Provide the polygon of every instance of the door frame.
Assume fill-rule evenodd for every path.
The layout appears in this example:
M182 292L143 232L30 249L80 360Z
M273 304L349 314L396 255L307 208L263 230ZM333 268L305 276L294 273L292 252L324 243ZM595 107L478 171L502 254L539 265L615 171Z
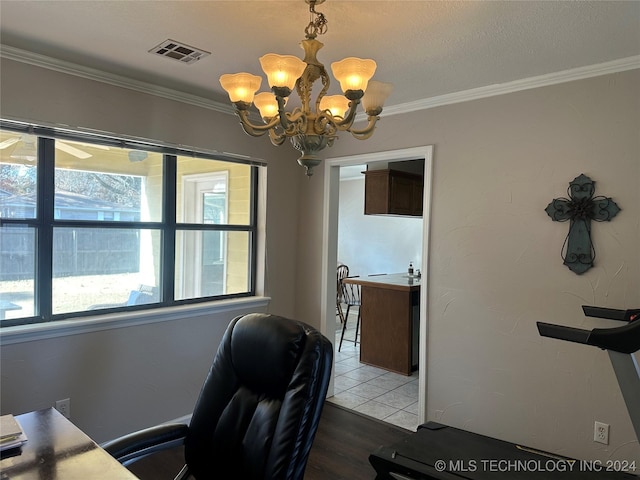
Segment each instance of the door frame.
M225 185L225 214L228 222L229 210L229 172L225 170L219 171L182 175L182 193L181 197L182 209L182 220L188 223L202 223L203 205L203 194L210 190L210 184L223 181ZM180 269L179 283L181 297L188 291L190 296L200 296L202 287L202 239L203 231L188 242L183 238L179 261L183 262L188 256L187 252L192 251L194 255L194 262L195 266L193 274L188 278L184 278L184 268ZM223 291L226 291L227 263L227 243L225 238L224 243L224 252Z
M339 200L340 168L353 165L369 164L380 162L411 160L425 158L424 171L423 218L422 245L422 285L420 299L420 315L419 362L420 367L418 377L419 391L418 408L419 424L427 421L427 387L428 319L429 242L433 171L433 144L410 148L331 158L324 161L323 223L321 330L334 344L335 340L335 271L337 263L338 220ZM333 396L334 369L332 369L328 396Z

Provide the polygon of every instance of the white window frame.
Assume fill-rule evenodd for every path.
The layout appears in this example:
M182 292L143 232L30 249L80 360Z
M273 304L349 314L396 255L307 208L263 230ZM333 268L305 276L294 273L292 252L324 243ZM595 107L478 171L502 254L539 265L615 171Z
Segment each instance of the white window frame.
M228 217L229 171L220 171L196 174L182 175L182 222L187 223L203 223L203 199L204 193L212 192L215 185L222 180L225 185L225 213ZM184 268L180 268L179 286L178 290L182 298L194 296L201 296L202 264L202 232L196 236L192 236L190 241L185 240L179 255L179 261L182 262L188 257L187 252L195 252L195 268L192 276L184 276ZM226 291L227 261L227 246L225 240L223 256L225 258L223 276L223 291Z

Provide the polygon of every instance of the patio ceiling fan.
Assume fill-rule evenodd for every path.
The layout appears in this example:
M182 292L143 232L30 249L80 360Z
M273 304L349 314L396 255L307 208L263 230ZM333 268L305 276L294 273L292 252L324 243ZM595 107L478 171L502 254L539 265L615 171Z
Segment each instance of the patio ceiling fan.
M18 137L10 138L0 143L0 150L5 149L21 141L22 145L17 146L11 155L12 158L30 161L36 161L36 144L37 136L25 134ZM67 142L56 139L55 148L59 150L74 156L80 159L86 159L93 156L89 153L69 144L70 143L81 145L85 145L100 149L108 150L109 147L101 145L90 145L79 142Z

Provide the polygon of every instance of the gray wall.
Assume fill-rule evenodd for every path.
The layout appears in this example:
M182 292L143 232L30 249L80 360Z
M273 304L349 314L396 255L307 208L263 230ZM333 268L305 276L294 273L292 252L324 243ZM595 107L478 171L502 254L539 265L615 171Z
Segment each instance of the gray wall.
M192 314L170 321L27 341L1 346L2 378L2 414L9 413L17 414L53 406L57 399L71 398L71 420L97 442L105 441L135 430L165 422L190 414L226 326L233 317L257 310L238 307L223 312L197 315Z
M619 308L638 308L640 299L640 70L635 70L384 118L371 139L361 143L343 136L330 153L333 158L434 144L434 167L428 277L423 278L428 296L427 418L496 437L587 460L612 458L640 461L640 450L606 354L600 350L538 337L536 320L588 328L609 323L585 318L579 306L589 304ZM566 195L567 184L582 172L596 180L596 193L613 197L623 210L612 221L592 225L597 266L579 277L564 266L559 254L569 225L551 221L544 210L550 200ZM316 232L322 228L323 188L316 180L300 195L306 214L301 219L300 231ZM309 277L298 297L298 310L302 316L320 318L320 308L313 304L322 280ZM314 271L321 266L322 235L305 236L306 255L299 255L298 271ZM609 447L592 441L595 419L612 425Z
M224 329L230 320L247 309L240 306L223 312L197 316L188 315L162 324L150 324L6 345L1 348L1 413L19 413L52 406L56 400L71 397L72 420L97 441L103 441L139 428L170 420L190 413ZM207 109L2 58L0 66L0 101L2 117L78 127L212 150L248 155L268 161L266 225L266 254L264 295L272 297L267 311L291 317L295 316L295 276L298 181L307 178L296 162L297 155L292 148L274 148L266 137L249 141L233 117Z
M603 322L583 318L581 303L631 309L640 303L640 74L637 70L384 118L372 139L362 143L344 135L327 154L335 157L433 144L435 149L429 274L427 278L429 328L427 405L429 418L497 437L580 458L614 458L640 461L640 452L607 357L599 350L539 338L534 323L539 320L589 327ZM79 126L266 158L269 175L267 199L266 293L272 297L270 311L295 316L319 327L321 323L323 216L323 168L307 180L290 147L272 148L266 139L248 141L233 118L215 112L2 59L0 100L3 115ZM146 325L10 345L2 348L2 412L20 412L44 407L71 391L74 421L99 441L138 427L188 414L230 312L220 315L179 319L160 325ZM612 196L623 210L612 222L593 225L597 267L579 277L562 265L559 252L569 226L551 221L543 210L551 199L564 195L569 181L582 172L597 180L597 193ZM592 442L594 419L611 424L611 445L607 447ZM128 404L113 409L126 394Z
M415 269L421 268L422 250L422 218L393 216L364 215L364 177L340 181L339 208L338 261L348 265L350 269L350 276L364 276L372 274L405 272L411 260Z

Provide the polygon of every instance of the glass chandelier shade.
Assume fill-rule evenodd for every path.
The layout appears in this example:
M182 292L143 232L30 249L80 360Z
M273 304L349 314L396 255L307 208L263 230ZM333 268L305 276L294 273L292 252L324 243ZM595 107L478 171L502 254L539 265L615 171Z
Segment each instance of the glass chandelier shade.
M368 83L368 86L362 98L362 104L365 111L368 115L377 115L382 111L382 107L393 89L393 84L373 80Z
M243 102L250 105L253 101L254 96L256 91L260 89L262 78L258 76L247 73L238 73L236 74L225 74L220 77L220 83L229 95L231 102L235 103L239 102Z
M279 55L270 53L263 56L259 59L261 65L264 72L267 76L268 83L271 88L287 88L293 91L297 80L303 73L306 65L302 60L297 57L290 55Z
M334 117L344 118L345 114L349 107L349 100L343 95L332 95L323 97L320 102L320 110L324 111L329 110Z
M334 76L340 84L342 90L345 94L349 91L356 91L360 90L364 92L367 88L367 84L374 74L377 66L375 61L368 59L362 59L354 57L349 57L340 61L331 63L331 68Z
M296 149L303 152L297 162L306 168L306 173L309 177L321 160L318 153L333 144L340 131L348 131L353 137L363 140L369 138L373 133L384 103L392 88L391 84L371 80L376 70L375 60L349 57L331 64L333 75L340 84L343 95L325 96L330 86L330 78L323 64L318 61L317 54L323 45L315 37L326 32L327 21L322 13L315 11L315 7L326 0L303 0L308 4L312 19L305 29L305 39L300 42L305 54L303 60L291 55L266 54L258 59L272 92L255 93L260 89L261 78L249 73L225 74L220 77L220 83L229 96L245 132L256 137L268 134L273 145L282 145L287 138ZM353 128L357 107L362 102L367 116L367 124L361 129ZM300 104L291 111L284 110L288 99L294 89L300 98ZM249 110L253 103L259 111L264 124L251 123ZM318 79L322 83L315 99L311 98L313 86Z
M262 92L255 95L253 102L258 109L262 118L267 121L273 118L278 115L278 103L276 98L274 94L269 92ZM286 104L286 98L285 101Z

